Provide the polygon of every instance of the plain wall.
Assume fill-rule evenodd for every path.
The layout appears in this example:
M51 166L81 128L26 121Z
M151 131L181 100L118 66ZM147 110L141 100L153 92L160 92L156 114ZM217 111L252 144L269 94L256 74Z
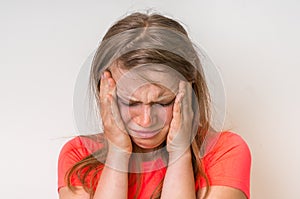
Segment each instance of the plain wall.
M0 148L1 160L0 169L1 173L0 198L27 198L36 199L58 198L56 187L57 181L57 158L62 145L72 136L76 135L73 121L72 102L74 85L79 71L86 58L97 46L108 27L127 13L136 10L153 9L178 19L186 25L192 38L203 47L219 69L222 75L226 91L227 107L226 127L240 134L250 146L253 160L251 178L251 196L256 199L279 199L286 198L293 199L300 198L299 180L300 176L300 129L299 125L300 105L299 80L300 25L300 2L295 0L278 1L274 0L187 0L179 2L169 0L161 1L157 0L147 1L138 0L82 1L73 0L53 1L38 0L18 1L6 1L0 0L0 92L0 122L1 143Z

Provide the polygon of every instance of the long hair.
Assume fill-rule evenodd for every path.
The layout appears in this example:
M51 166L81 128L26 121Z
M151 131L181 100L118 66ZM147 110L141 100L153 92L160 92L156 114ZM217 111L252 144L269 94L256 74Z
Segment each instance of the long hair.
M118 63L117 65L126 69L149 64L163 64L175 70L187 80L192 83L192 87L195 94L198 105L199 121L195 121L198 130L191 144L193 170L195 182L198 176L205 179L207 186L206 196L209 189L209 182L204 170L200 156L200 149L210 126L210 98L200 60L194 47L182 25L176 21L167 17L157 14L153 14L133 13L114 24L106 33L94 57L90 75L90 88L95 98L99 101L99 88L101 72L108 68L113 63ZM104 143L104 147L78 162L70 169L66 176L66 180L68 185L71 190L75 190L75 187L71 185L71 180L74 175L78 177L82 183L85 190L93 197L95 188L97 184L98 174L103 168L107 153L107 144L103 136L99 135L97 139ZM132 181L138 185L141 184L141 175L136 173L129 173L129 178L136 179ZM152 194L152 198L160 198L163 181L156 187L156 191ZM91 180L87 183L86 178L91 175ZM136 197L138 196L139 188L136 192ZM95 135L90 137L95 140ZM136 146L132 150L138 150Z

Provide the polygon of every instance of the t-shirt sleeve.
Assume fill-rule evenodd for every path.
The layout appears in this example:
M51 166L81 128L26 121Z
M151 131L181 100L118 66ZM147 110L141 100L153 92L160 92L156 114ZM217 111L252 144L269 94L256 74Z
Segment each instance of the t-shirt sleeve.
M250 180L251 158L251 154L248 146L244 140L238 135L234 133L228 132L224 132L220 135L219 139L214 147L203 159L205 170L211 186L227 186L241 190L250 199ZM200 180L200 187L206 187L205 180Z
M93 152L99 149L102 145L99 143L97 143L88 138L84 137L75 137L66 143L61 150L60 153L58 161L58 192L61 187L67 186L66 175L69 170L70 169L78 162L89 155ZM72 177L71 180L71 184L74 186L82 186L82 184L77 177Z

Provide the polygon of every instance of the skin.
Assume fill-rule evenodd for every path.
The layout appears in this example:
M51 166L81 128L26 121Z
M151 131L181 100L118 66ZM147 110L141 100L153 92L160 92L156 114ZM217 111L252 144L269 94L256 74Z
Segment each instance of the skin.
M123 123L133 142L143 150L141 151L148 152L152 151L163 143L167 138L171 121L173 116L173 106L176 98L175 94L178 90L178 86L173 88L173 92L161 85L152 84L146 81L137 81L131 82L131 79L137 79L140 77L136 77L134 71L128 78L123 74L127 72L116 67L112 67L111 70L112 78L119 83L118 92L118 106ZM159 79L159 73L152 72L151 75ZM148 136L154 134L149 132L155 132L154 136ZM127 86L124 88L119 88L125 85ZM149 75L152 71L147 71Z
M137 88L126 93L126 90L118 87L118 91L122 91L117 94L117 82L121 81L121 77L125 73L116 67L111 67L111 72L105 71L102 77L100 87L100 106L105 108L100 110L104 127L104 133L109 143L109 148L106 165L103 170L95 194L94 199L110 198L127 198L128 186L128 164L130 156L132 152L132 145L131 140L145 152L151 151L162 144L166 139L167 143L167 150L169 154L169 162L163 186L161 198L183 198L192 199L196 198L201 199L203 198L204 189L200 190L195 194L193 173L191 157L191 152L188 146L191 136L191 130L193 114L191 103L192 90L189 83L182 81L172 82L172 88L166 88L153 84L141 84ZM246 199L245 195L239 190L224 186L212 186L209 194L208 199ZM89 199L89 195L80 186L76 193L73 193L66 187L60 189L59 194L61 199ZM160 129L156 134L150 137L139 136L139 131L155 131ZM133 102L134 106L128 106L128 102ZM175 78L165 77L170 81ZM129 82L121 84L128 86ZM161 119L164 123L158 123ZM163 107L162 104L169 104ZM130 99L126 98L130 95Z

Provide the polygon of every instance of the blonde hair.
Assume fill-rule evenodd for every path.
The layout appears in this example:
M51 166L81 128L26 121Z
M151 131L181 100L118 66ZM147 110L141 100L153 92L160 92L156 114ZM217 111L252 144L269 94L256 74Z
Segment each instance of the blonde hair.
M98 48L93 60L90 77L90 86L92 93L97 100L99 95L100 74L109 67L112 63L117 62L119 67L128 69L149 64L162 64L172 68L182 75L187 80L192 83L192 87L195 94L198 105L199 119L196 123L198 129L190 147L193 155L192 159L195 182L198 176L205 178L209 191L209 183L200 158L200 149L210 126L210 98L200 60L194 47L182 25L176 21L167 17L157 14L153 14L134 13L115 23L107 32ZM82 183L84 188L93 198L94 190L97 184L97 173L103 169L107 151L107 147L105 139L100 135L96 138L104 143L104 147L75 164L69 171L66 176L67 183L70 189L74 191L75 187L71 183L71 179L76 174ZM162 190L162 181L156 189L155 193L152 194L152 198L159 198ZM139 174L129 173L129 178L136 178L135 183L140 184L140 178ZM92 175L91 181L85 182L88 174ZM93 136L89 137L93 139L97 137ZM138 197L138 190L135 196Z

